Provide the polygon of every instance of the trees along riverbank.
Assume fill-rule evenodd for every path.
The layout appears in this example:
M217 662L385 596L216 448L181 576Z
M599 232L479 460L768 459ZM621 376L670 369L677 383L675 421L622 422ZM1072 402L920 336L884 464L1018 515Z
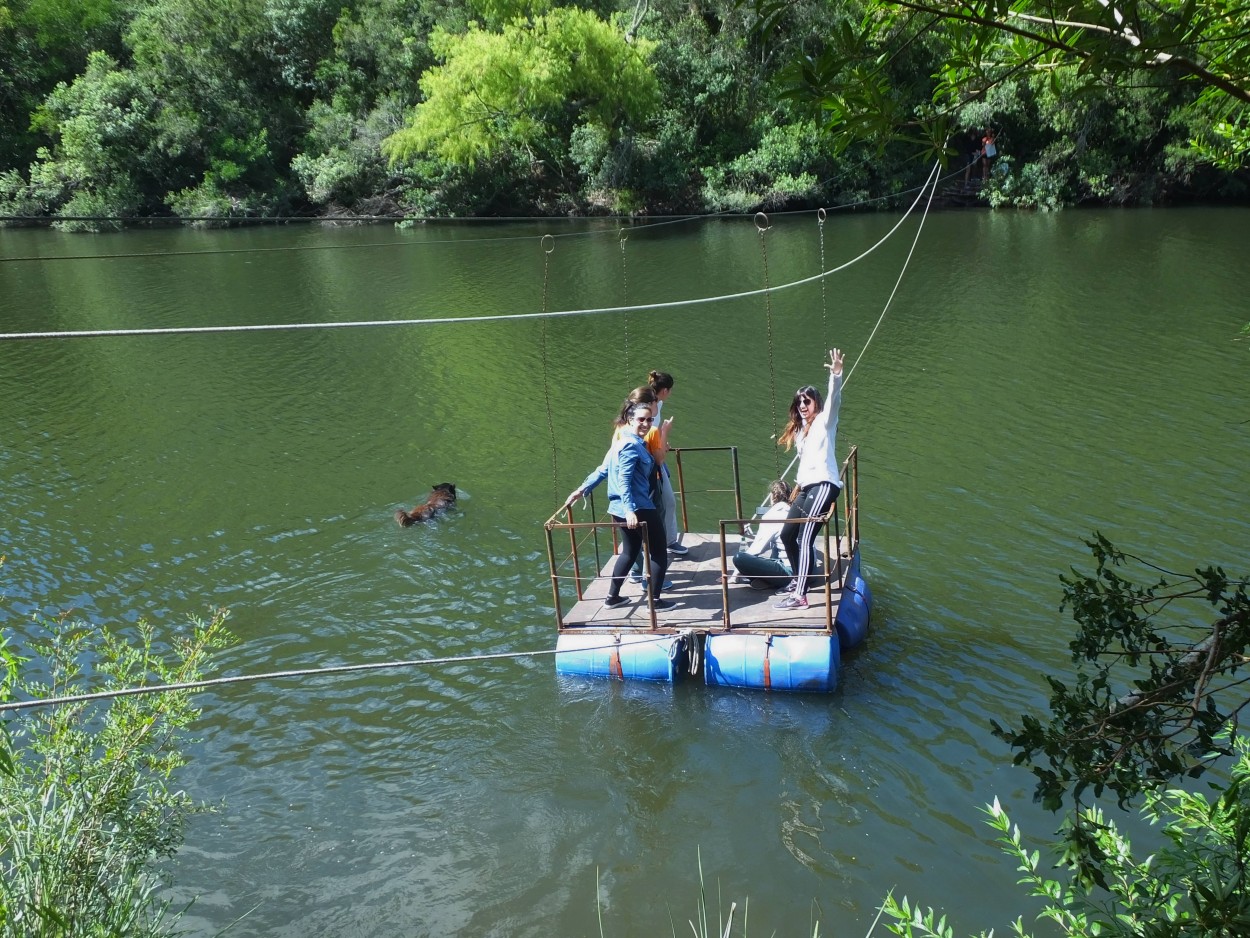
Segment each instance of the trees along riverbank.
M944 157L956 171L963 156L952 142L965 129L993 126L1009 171L994 176L985 196L991 204L1055 207L1089 201L1123 204L1245 197L1245 103L1226 89L1245 89L1247 12L1236 7L1201 16L1188 6L1135 7L1133 60L1106 6L1074 9L1059 45L993 25L991 11L876 3L609 3L562 6L501 0L354 0L345 4L305 0L139 0L1 0L0 215L54 217L59 227L96 229L113 223L91 219L170 215L206 219L284 215L468 215L748 211L848 203L910 188L918 158Z

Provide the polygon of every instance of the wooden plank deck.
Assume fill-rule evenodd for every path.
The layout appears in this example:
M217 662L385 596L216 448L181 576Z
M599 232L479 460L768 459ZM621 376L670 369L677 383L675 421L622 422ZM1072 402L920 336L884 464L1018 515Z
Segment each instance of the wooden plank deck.
M725 630L719 535L685 533L681 541L690 551L685 557L671 557L666 578L673 582L673 589L663 591L663 597L679 604L672 610L656 613L656 633L669 633L688 628L719 632ZM839 597L849 566L849 542L842 537L842 579L832 583L832 618L826 616L826 596L823 575L823 536L817 543L820 577L808 580L808 609L780 610L773 607L783 598L772 591L754 590L747 582L729 584L729 617L732 631L777 633L822 631L836 618ZM583 599L564 611L564 629L595 632L651 632L651 616L642 585L626 582L621 594L634 602L610 609L603 605L616 556L608 557L598 577L584 585ZM726 552L730 558L738 550L738 536L728 536Z

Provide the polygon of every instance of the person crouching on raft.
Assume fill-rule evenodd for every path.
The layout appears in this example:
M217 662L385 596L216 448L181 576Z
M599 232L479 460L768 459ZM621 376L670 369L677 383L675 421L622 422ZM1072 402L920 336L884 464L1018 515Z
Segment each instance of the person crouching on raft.
M653 405L638 403L630 412L630 433L624 434L604 464L594 471L569 497L566 505L580 498L606 478L608 482L608 512L615 522L622 527L623 546L615 561L605 606L614 607L626 604L630 600L620 595L627 574L643 549L641 522L645 523L651 566L650 586L654 609L658 611L671 610L677 603L661 599L668 554L664 522L656 504L658 462L647 449L644 439L652 427L654 410Z
M830 361L825 367L830 371L826 407L818 390L809 384L796 392L789 411L789 421L777 441L788 450L793 446L798 448L797 493L787 517L813 520L784 524L781 539L795 579L781 592L789 594L775 606L779 609L799 609L807 607L807 582L815 562L815 540L822 523L819 519L829 510L841 490L840 473L835 451L843 367L843 354L838 348L829 351Z

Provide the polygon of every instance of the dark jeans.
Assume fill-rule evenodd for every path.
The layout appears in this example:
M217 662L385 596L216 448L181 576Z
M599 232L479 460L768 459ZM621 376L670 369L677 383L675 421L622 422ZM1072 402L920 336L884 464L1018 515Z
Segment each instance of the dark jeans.
M822 524L816 520L803 523L785 523L780 537L796 581L795 596L803 596L806 592L808 579L815 564L815 541ZM827 512L841 490L830 482L820 482L804 487L793 502L788 517L795 518L819 516Z
M770 580L777 587L784 586L793 576L792 569L780 559L760 556L749 554L744 551L739 551L733 559L733 566L739 575L754 579Z
M638 527L632 529L625 526L625 519L615 516L610 516L621 526L622 548L616 560L608 593L610 599L619 596L624 580L630 569L643 553L643 523L646 523L646 534L651 563L650 588L653 599L660 598L668 561L667 542L664 521L658 509L639 509L636 513L639 523Z

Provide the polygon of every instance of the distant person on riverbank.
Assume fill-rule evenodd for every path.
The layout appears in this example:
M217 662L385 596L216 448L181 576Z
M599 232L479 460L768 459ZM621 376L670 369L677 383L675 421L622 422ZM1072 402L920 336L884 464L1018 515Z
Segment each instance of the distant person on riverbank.
M966 188L970 183L972 170L982 158L983 150L982 135L979 130L971 129L965 133L963 141L963 154L966 160L964 171L964 184Z
M991 164L997 155L996 138L996 131L987 127L981 140L981 152L982 178L983 182L988 180Z
M784 524L781 539L795 577L783 591L788 594L775 608L782 609L807 608L807 582L815 563L815 538L823 523L819 518L827 512L841 490L840 471L835 452L843 368L843 353L837 348L830 350L827 407L815 386L807 385L797 391L790 407L789 420L778 439L778 445L798 448L797 495L793 498L788 518L812 518L804 523Z
M775 589L785 584L793 575L792 569L783 557L781 537L784 519L788 516L790 509L790 487L783 478L770 483L768 497L769 506L758 522L758 528L751 543L737 552L733 559L733 565L739 575L750 578L752 589Z

